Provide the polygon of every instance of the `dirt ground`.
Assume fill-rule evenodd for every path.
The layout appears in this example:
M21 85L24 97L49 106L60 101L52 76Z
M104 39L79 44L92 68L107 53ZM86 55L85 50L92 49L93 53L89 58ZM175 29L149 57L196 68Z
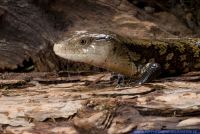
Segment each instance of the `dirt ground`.
M109 73L101 73L81 72L77 73L73 72L61 72L57 73L5 73L0 75L0 84L1 88L0 93L0 100L1 104L0 111L0 132L7 134L62 134L97 133L107 133L109 134L124 133L130 132L134 130L169 129L199 129L200 123L200 119L199 115L200 111L199 104L200 106L199 78L200 80L199 72L193 72L177 77L173 77L163 78L141 86L131 86L127 84L123 87L117 88L115 81L110 80L111 74Z

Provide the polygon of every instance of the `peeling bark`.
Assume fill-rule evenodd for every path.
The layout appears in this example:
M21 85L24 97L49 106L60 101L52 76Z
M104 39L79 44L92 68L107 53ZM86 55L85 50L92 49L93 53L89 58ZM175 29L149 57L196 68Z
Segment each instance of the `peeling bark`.
M16 73L0 74L0 100L1 104L0 111L0 125L5 126L1 129L8 134L11 130L14 134L17 132L23 132L36 133L38 130L43 133L61 132L64 133L74 132L79 133L106 133L110 134L117 133L127 133L136 130L147 130L180 129L199 129L200 121L199 115L200 111L199 108L200 103L199 82L191 82L189 81L200 74L196 73L188 74L187 75L165 79L161 79L138 87L127 87L115 88L114 82L109 80L111 76L109 73L97 74L91 74L88 72L83 72L79 75L75 72L63 72L59 74L55 73ZM69 73L65 77L64 73Z

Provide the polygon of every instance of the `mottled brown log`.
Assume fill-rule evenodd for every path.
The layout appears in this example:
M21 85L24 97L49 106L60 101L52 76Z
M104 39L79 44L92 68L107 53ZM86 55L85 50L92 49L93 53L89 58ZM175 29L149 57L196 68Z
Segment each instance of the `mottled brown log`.
M72 0L67 1L59 0L34 0L36 1L28 0L22 0L18 1L12 0L2 0L0 3L0 70L25 71L35 70L38 71L49 71L63 69L85 68L80 64L75 65L57 57L53 52L52 49L53 44L58 40L62 40L63 36L67 35L72 31L78 30L99 29L106 29L133 37L144 37L148 38L163 37L176 37L174 33L179 33L178 36L187 35L191 35L192 32L177 19L174 15L167 13L158 14L154 17L146 13L142 10L136 7L126 0ZM174 24L169 23L165 25L165 18L161 16L167 16L174 20ZM176 25L176 28L171 29L172 25ZM164 21L160 24L160 18ZM89 71L92 68L87 67Z

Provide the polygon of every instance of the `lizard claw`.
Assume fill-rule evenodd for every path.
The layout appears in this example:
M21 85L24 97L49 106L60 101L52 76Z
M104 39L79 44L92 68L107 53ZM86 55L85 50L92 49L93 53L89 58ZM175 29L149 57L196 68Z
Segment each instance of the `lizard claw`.
M117 85L120 86L124 86L125 84L125 80L124 82L125 76L121 74L116 75L118 76L117 79Z
M116 80L117 85L116 88L119 88L125 86L125 76L121 74L119 74L113 73L111 78L109 79L112 80Z

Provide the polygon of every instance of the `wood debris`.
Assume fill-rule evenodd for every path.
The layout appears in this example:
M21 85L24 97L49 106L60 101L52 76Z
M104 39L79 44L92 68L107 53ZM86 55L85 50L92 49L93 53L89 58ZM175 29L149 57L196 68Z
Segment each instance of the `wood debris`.
M61 76L54 73L35 75L37 74L19 74L11 73L5 77L1 77L1 85L10 84L10 88L2 88L0 91L1 94L0 99L1 104L0 111L0 124L4 126L2 130L6 133L15 133L16 131L23 132L28 132L34 134L39 130L45 133L60 132L67 133L67 131L77 134L81 132L108 133L126 133L134 130L149 129L185 129L189 128L198 129L200 125L200 120L198 116L200 112L199 103L200 101L199 82L191 82L189 78L194 79L195 75L188 75L186 80L182 80L186 75L175 77L161 79L141 86L116 88L116 86L110 79L110 73L102 73L81 75ZM31 76L27 82L24 76ZM15 83L24 81L20 86ZM87 85L88 82L93 84Z

